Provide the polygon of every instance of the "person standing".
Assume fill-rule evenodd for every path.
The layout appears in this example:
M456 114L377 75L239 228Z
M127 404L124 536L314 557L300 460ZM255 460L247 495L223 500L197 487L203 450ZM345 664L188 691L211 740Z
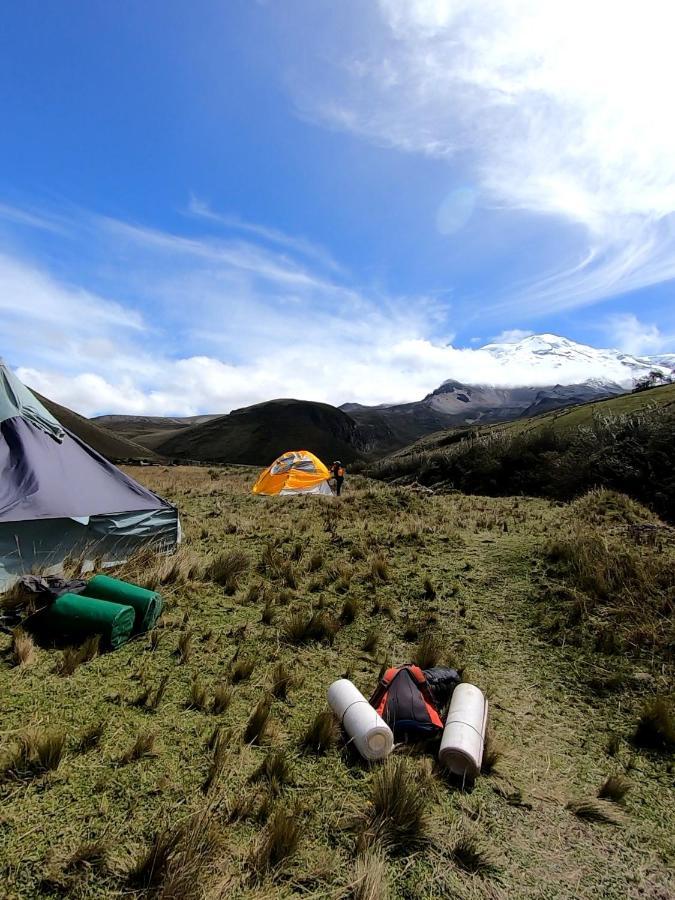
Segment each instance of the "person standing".
M331 474L335 481L336 493L338 497L340 495L346 472L345 468L340 461L334 461L331 467Z

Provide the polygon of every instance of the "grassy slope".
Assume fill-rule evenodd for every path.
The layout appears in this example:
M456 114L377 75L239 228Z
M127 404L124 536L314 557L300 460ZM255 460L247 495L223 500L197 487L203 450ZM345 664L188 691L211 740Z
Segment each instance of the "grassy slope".
M31 783L1 785L0 852L7 895L18 899L57 896L39 883L50 852L67 855L82 841L101 836L113 843L112 866L118 873L164 820L177 820L205 804L200 788L209 763L205 743L218 720L235 730L222 783L215 793L226 847L204 885L222 884L210 897L343 897L354 868L354 837L344 826L354 812L366 808L372 773L335 748L324 757L302 755L298 744L308 722L324 704L327 685L347 670L366 695L374 687L381 662L409 660L414 645L402 639L406 624L435 609L444 647L467 666L465 676L488 691L496 739L508 750L493 775L481 777L472 793L462 793L434 774L427 800L441 846L388 861L388 876L393 898L634 897L666 898L670 888L665 860L675 822L672 782L664 758L634 751L627 741L645 695L636 690L602 699L590 693L583 683L595 665L616 666L615 659L586 659L579 650L544 643L533 621L541 542L556 534L565 512L547 501L443 496L425 497L352 478L342 503L306 498L255 498L249 493L255 472L155 469L132 473L180 506L191 553L202 556L223 549L242 550L256 564L269 541L300 542L305 552L296 567L301 574L312 551L322 551L326 560L318 575L302 574L288 605L278 605L272 626L260 623L261 604L244 602L245 587L260 576L248 573L235 597L204 581L172 585L159 647L153 652L145 638L87 664L68 679L53 674L56 653L42 650L35 666L22 671L2 663L3 741L28 724L65 724L70 747L58 772ZM281 658L299 678L287 702L273 702L273 745L286 747L294 765L294 785L285 792L303 806L305 824L297 862L255 888L246 879L246 855L262 826L249 822L227 823L227 812L238 798L255 790L247 779L265 756L265 748L244 747L237 735L269 683L271 667ZM320 592L309 589L333 564L354 572L348 594L362 600L361 615L340 631L333 646L288 647L279 639L279 629L293 608L306 608L323 596L326 607L340 611L344 598L333 575ZM628 767L632 785L620 826L580 821L564 807L569 798L591 797L608 774ZM228 663L237 649L257 662L250 680L235 686L233 703L223 717L184 708L195 674L210 688L226 678ZM488 843L497 868L483 877L466 874L442 851L465 828L475 829ZM158 732L158 756L119 768L114 763L142 727ZM154 685L164 672L171 678L165 699L154 715L128 705L146 681ZM71 745L84 727L104 716L109 720L100 750L77 755ZM123 895L118 875L85 881L79 896L111 898ZM370 554L379 550L388 560L389 581L369 583ZM183 666L173 653L183 629L193 632L195 652ZM366 634L375 625L382 643L373 657L359 650ZM396 621L371 612L373 599L392 603ZM429 575L439 594L434 602L423 600L422 580ZM609 757L605 748L612 733L621 737L618 755ZM413 765L424 769L424 757L413 753Z
M595 415L623 415L633 413L650 406L669 408L675 407L675 384L672 384L637 393L631 393L608 399L584 404L554 411L527 419L518 419L510 422L487 426L477 429L460 428L433 434L425 437L391 455L395 457L429 452L445 445L450 440L454 441L464 434L480 432L503 433L528 433L535 430L551 427L555 430L565 430L588 424Z
M113 461L136 460L145 459L152 460L157 458L155 453L150 449L121 434L117 434L61 405L33 391L38 400L53 414L62 425L106 458Z

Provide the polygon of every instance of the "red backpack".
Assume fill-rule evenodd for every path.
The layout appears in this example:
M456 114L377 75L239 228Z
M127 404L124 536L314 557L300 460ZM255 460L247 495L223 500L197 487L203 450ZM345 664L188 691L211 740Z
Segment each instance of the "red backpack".
M408 665L389 668L380 681L369 702L392 730L397 741L417 741L438 736L443 730L443 725L438 708L430 690L425 673L417 665Z

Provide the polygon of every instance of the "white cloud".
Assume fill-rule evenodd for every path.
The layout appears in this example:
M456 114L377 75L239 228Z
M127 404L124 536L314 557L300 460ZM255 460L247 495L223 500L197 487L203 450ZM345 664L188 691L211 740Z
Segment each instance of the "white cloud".
M575 259L562 254L559 267L528 284L506 289L496 300L497 308L534 312L571 308L675 277L675 119L671 113L675 63L671 40L675 27L675 7L658 0L478 0L379 0L380 28L373 27L366 48L344 48L340 75L321 69L295 90L303 114L335 127L356 132L379 144L443 159L459 158L472 171L485 204L546 214L581 229L588 250Z
M492 339L492 343L515 343L533 334L533 331L518 329L508 329L503 331Z
M668 335L661 332L658 326L652 323L643 323L632 313L611 315L607 321L606 331L609 341L615 346L627 353L638 356L647 355L653 355L663 351L672 352L675 345L675 334Z
M529 361L507 362L479 349L457 349L450 344L444 307L433 297L395 297L354 285L304 261L250 241L183 236L114 220L86 216L83 222L70 221L71 242L81 228L99 257L88 277L98 282L96 291L66 282L23 258L0 255L0 346L22 379L42 393L86 415L108 412L163 415L220 412L281 396L330 402L394 403L420 399L448 378L471 383L517 384L575 382L597 375L618 379L623 372L580 360L558 365L541 358L534 369ZM529 333L516 328L502 333L498 340L514 342ZM636 332L638 323L620 323L625 340L631 325ZM651 334L642 330L642 347ZM446 338L430 340L432 333Z

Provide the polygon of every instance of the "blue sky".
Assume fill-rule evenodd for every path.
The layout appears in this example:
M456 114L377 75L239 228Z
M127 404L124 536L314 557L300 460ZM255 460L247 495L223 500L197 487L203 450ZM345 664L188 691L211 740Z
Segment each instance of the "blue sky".
M476 348L501 335L546 331L642 355L675 350L675 138L670 92L675 73L669 43L675 19L657 0L621 4L519 0L342 0L101 2L97 0L26 0L5 9L0 37L0 99L4 132L0 147L0 353L34 387L87 414L107 411L166 414L221 411L277 396L374 403L418 399L448 376L472 382L485 378L485 362ZM523 374L503 370L490 378L515 384Z

